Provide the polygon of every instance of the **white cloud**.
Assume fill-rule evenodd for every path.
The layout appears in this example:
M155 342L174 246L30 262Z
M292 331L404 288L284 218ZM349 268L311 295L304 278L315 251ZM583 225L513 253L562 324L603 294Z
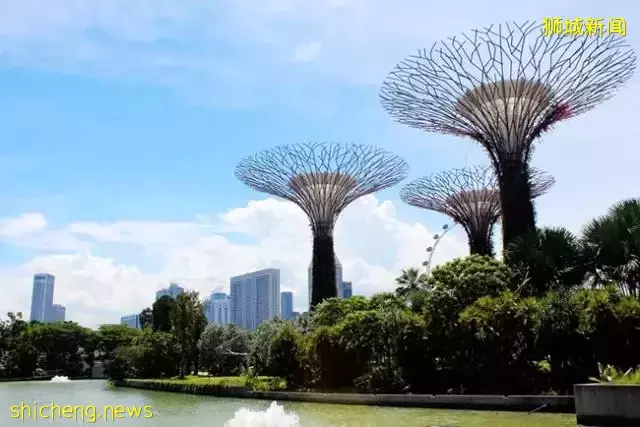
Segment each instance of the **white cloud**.
M318 42L310 42L308 43L297 45L291 60L295 62L308 62L312 61L317 58L319 54L322 47L322 43Z
M17 267L0 269L0 313L11 311L28 312L32 274L45 271L56 275L55 301L67 306L68 318L92 326L104 322L117 322L121 315L138 311L152 302L155 290L176 280L205 295L215 289L228 290L229 277L250 271L270 267L281 268L282 290L294 291L296 308L305 310L307 298L307 268L311 255L311 234L305 217L301 210L291 203L273 199L250 201L246 206L219 215L220 223L215 229L199 221L176 223L144 222L84 223L70 224L62 230L48 230L29 242L31 246L65 253L38 256ZM366 295L395 288L393 280L403 268L420 265L426 255L424 250L431 240L432 232L422 225L406 223L397 218L393 204L389 201L380 202L372 195L355 202L345 210L338 223L336 231L336 251L343 265L345 280L353 280L355 293ZM448 235L442 242L435 261L439 263L466 253L467 249L462 240ZM80 231L91 235L93 244L82 248L68 248L68 240ZM134 245L136 257L127 257L126 263L118 258L118 244ZM157 269L146 268L130 260L151 257L160 261ZM239 242L227 232L243 235L250 242Z
M548 9L560 16L581 16L587 8L592 16L607 16L607 11L616 10L630 22L637 13L637 7L623 0L587 5L573 1L558 5L556 1L542 0L515 3L501 0L472 4L460 0L441 8L420 0L370 2L363 0L268 0L257 2L252 0L218 1L141 0L133 3L125 0L61 0L53 10L45 0L0 1L0 45L5 66L18 65L105 76L129 76L172 86L182 90L232 87L228 93L216 92L217 97L230 96L248 85L260 84L267 87L275 81L286 82L292 77L287 59L306 61L316 59L314 67L304 71L324 80L328 77L350 82L377 84L398 60L417 49L430 46L432 42L480 26L507 21L542 18ZM240 53L229 55L230 49Z
M45 229L47 222L43 214L36 213L29 214L24 214L16 218L0 219L0 236L4 236L15 237L38 232Z

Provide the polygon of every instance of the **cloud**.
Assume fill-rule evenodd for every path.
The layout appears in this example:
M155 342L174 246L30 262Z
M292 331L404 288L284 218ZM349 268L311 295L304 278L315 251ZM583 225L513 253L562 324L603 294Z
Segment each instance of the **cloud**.
M68 318L89 326L118 322L121 315L138 311L152 303L155 291L174 280L207 296L212 290L223 289L228 292L230 277L259 269L272 267L281 269L281 289L294 291L296 309L307 310L307 269L311 256L311 236L307 221L301 210L289 202L269 198L263 200L251 201L244 206L219 214L215 227L199 219L189 222L116 221L109 223L73 223L59 229L45 230L29 241L29 246L54 253L43 253L18 266L4 267L0 272L0 281L8 286L0 287L0 312L15 311L29 312L32 274L45 271L56 275L55 303L67 305ZM336 231L336 251L343 265L345 280L353 281L355 293L367 295L394 288L394 280L403 268L420 265L426 256L425 249L433 233L421 224L406 223L398 218L393 203L368 196L360 199L347 208L339 220ZM439 263L467 253L464 239L448 235L442 242L434 260ZM90 235L91 243L81 247L69 247L69 241L76 241L78 234ZM134 251L125 257L120 257L122 244ZM157 261L157 268L148 268L146 262L149 258ZM11 239L10 244L19 244Z
M0 219L0 236L4 236L15 237L38 232L43 230L46 228L47 222L43 214L36 213L29 214L24 214L16 218Z
M218 1L141 0L134 3L123 0L61 0L54 9L46 0L0 0L0 44L4 66L26 66L60 72L85 74L93 76L137 79L169 86L190 96L196 93L216 93L216 102L248 102L244 98L274 84L285 84L294 78L312 82L334 80L341 83L377 84L398 60L420 48L428 47L434 41L480 26L506 21L542 18L538 11L552 8L558 15L580 16L584 8L584 3L569 2L560 6L551 0L532 1L516 3L498 0L488 7L486 3L470 4L460 1L441 8L419 0L373 2L362 0L268 0L257 2L252 0ZM314 66L293 72L289 66L291 61L314 61ZM594 7L589 10L594 16L616 6L609 1L606 6ZM629 4L621 1L618 9L631 12ZM632 21L632 13L626 13L626 19Z
M312 42L304 44L298 45L295 50L291 59L292 61L297 62L309 62L315 59L318 55L322 47L322 43L318 42Z

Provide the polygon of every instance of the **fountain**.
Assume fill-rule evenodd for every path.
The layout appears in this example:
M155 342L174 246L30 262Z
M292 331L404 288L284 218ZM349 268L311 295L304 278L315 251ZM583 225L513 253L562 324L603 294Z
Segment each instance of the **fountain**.
M66 376L61 376L55 375L50 381L50 382L57 383L64 383L72 381Z
M265 411L256 411L243 408L239 409L235 414L233 418L225 423L225 427L300 427L299 417L292 413L285 412L284 408L274 401Z

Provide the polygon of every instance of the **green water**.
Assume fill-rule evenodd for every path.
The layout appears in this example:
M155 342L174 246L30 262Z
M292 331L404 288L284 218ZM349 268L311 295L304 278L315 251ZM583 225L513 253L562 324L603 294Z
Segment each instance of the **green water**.
M31 382L0 383L0 400L2 407L0 417L0 427L51 425L51 420L12 419L10 407L22 403L33 406L35 401L38 406L53 402L61 407L65 405L95 405L97 413L101 413L106 405L140 406L149 405L153 414L152 418L130 418L110 420L98 419L92 424L88 416L83 422L78 411L78 419L56 419L54 425L105 425L175 427L212 427L223 426L243 407L255 410L265 410L272 403L268 401L234 399L187 395L122 388L114 388L105 382L90 380L65 383ZM385 427L416 426L505 427L576 427L575 416L551 414L524 414L503 412L463 411L370 407L361 406L282 402L286 411L298 414L301 426L376 426ZM268 426L254 421L251 427Z

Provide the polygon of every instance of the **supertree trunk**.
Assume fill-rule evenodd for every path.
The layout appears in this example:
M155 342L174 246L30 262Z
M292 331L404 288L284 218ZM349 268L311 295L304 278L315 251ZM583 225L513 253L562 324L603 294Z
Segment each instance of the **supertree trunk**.
M311 308L313 308L327 298L337 297L336 269L333 236L327 233L319 233L313 237L312 274L312 289Z
M486 233L482 233L470 234L468 239L470 251L470 255L480 255L492 257L494 256L494 251L492 242L491 237L491 230Z
M507 248L508 244L512 242L516 238L535 230L535 212L531 192L531 185L526 164L517 160L503 161L501 165L499 184L500 197L502 210L502 222L503 248Z

